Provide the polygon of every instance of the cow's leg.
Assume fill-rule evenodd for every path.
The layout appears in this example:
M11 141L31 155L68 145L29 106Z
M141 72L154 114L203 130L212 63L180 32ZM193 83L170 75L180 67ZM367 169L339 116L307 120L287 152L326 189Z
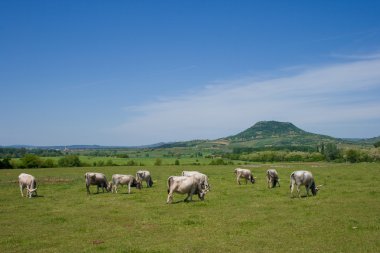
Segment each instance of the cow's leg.
M241 184L240 181L240 176L237 176L237 180L236 178L238 184L240 185Z
M21 196L24 197L23 192L23 186L21 184L19 185L20 187Z
M193 192L192 192L188 193L188 194L184 201L187 202L192 201L192 198Z
M130 194L131 187L132 179L128 184L128 194Z
M87 192L88 196L90 194L89 185L86 185Z
M309 186L305 186L307 194L307 198L309 195L309 191L310 187Z
M27 187L27 197L31 198L32 194L30 191L30 188L32 187L28 186Z
M169 204L173 202L173 191L169 191L167 199L167 204Z
M297 190L299 199L301 197L300 194L300 187L301 186L297 185Z
M97 193L99 193L99 185L97 185Z
M290 187L290 197L291 197L295 196L293 194L294 188L294 184L291 184Z

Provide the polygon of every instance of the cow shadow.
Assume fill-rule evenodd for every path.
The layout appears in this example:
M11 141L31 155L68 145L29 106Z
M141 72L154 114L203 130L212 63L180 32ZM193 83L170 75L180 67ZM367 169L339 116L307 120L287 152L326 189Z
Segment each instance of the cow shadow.
M300 197L296 196L291 196L291 199L300 199L298 198L303 199L313 197L312 195L306 196L308 195L301 195Z
M189 201L181 200L177 200L179 201L174 201L170 204L173 204L186 203L186 204L194 202L201 202L201 200L193 200Z

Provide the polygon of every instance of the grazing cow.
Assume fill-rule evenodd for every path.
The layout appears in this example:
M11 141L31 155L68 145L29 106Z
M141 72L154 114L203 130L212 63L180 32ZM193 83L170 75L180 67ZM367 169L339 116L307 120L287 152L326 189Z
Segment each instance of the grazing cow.
M247 180L249 180L252 184L255 183L255 179L252 174L252 172L248 169L235 168L234 172L236 175L236 179L238 184L240 185L240 178L244 178L247 185Z
M84 175L86 183L87 194L90 194L90 189L89 191L90 185L96 185L97 187L97 193L99 193L99 187L101 187L104 194L104 190L105 188L108 192L108 185L107 180L104 174L100 173L88 172Z
M18 178L19 178L19 184L20 188L21 196L24 197L23 191L26 187L27 192L26 197L32 198L30 197L35 196L37 196L37 183L34 176L25 173L21 173Z
M298 197L300 197L300 186L303 185L305 186L307 192L307 196L309 196L309 191L310 189L314 197L318 192L318 188L315 184L315 182L312 173L308 171L294 171L290 176L290 182L291 182L290 186L291 192L291 196L293 196L293 192L295 184L297 187Z
M147 187L152 187L153 183L153 181L151 177L150 172L146 170L140 170L136 172L136 176L137 182L138 180L141 184L141 188L142 186L142 181L146 181L147 185Z
M279 177L277 171L274 169L268 169L266 173L267 177L267 180L268 188L272 188L276 187L276 185L277 183L280 188Z
M208 176L204 174L197 171L182 171L182 176L194 176L198 179L199 179L203 189L206 191L209 191L211 187L210 186L208 182Z
M168 179L168 191L167 204L172 203L173 199L173 194L174 192L182 194L187 194L187 196L184 201L187 202L188 200L192 201L192 195L194 194L198 194L199 199L204 200L204 197L206 193L202 188L202 186L200 182L196 177L192 176L170 176Z
M128 194L130 194L130 191L131 187L136 187L137 189L141 189L141 184L131 175L114 174L113 176L112 174L112 180L113 181L109 182L108 189L109 192L111 190L112 193L117 193L117 189L119 185L128 185Z

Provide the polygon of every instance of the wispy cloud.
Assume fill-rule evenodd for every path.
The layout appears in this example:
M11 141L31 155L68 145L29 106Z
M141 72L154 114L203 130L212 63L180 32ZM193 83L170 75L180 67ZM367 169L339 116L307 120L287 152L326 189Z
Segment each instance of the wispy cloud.
M344 129L340 130L336 128L351 122L363 122L363 136L367 135L365 125L368 121L380 123L380 59L374 57L374 60L358 61L302 70L290 76L254 81L247 79L227 82L219 85L209 85L197 93L167 98L159 101L127 108L127 113L133 115L123 124L114 128L114 133L119 136L121 140L128 143L137 144L204 138L216 138L233 134L244 129L261 120L276 120L293 122L307 130L319 131L313 126L325 126L318 130L331 131L326 134L344 134ZM328 125L334 125L335 129L328 129Z
M331 54L331 57L343 59L354 60L367 60L380 59L380 52L376 52L378 53L364 54L339 54L335 53Z

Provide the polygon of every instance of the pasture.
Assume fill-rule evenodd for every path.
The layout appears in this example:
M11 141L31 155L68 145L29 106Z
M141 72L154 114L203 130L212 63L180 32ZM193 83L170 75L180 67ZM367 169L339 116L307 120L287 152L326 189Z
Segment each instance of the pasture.
M71 168L0 170L0 252L175 252L380 252L380 164L339 164L325 163L285 164L275 163L243 166L250 169L257 178L256 184L237 185L233 172L235 166L175 166ZM103 172L110 181L112 173L134 174L138 169L150 169L154 182L153 188L144 188L140 191L132 187L132 194L126 195L127 187L119 188L119 194L101 193L87 196L83 174L88 171ZM179 175L182 170L198 170L208 175L212 188L203 201L199 201L197 196L193 197L193 202L183 203L184 195L174 194L174 204L166 204L167 191L166 182L169 175ZM313 172L316 183L325 185L315 197L289 198L289 175L293 170L305 169ZM16 177L22 172L33 174L37 179L39 196L31 199L21 197ZM265 171L269 168L274 168L279 172L281 188L267 189ZM94 194L97 186L92 186L90 190ZM302 195L306 194L303 186Z

